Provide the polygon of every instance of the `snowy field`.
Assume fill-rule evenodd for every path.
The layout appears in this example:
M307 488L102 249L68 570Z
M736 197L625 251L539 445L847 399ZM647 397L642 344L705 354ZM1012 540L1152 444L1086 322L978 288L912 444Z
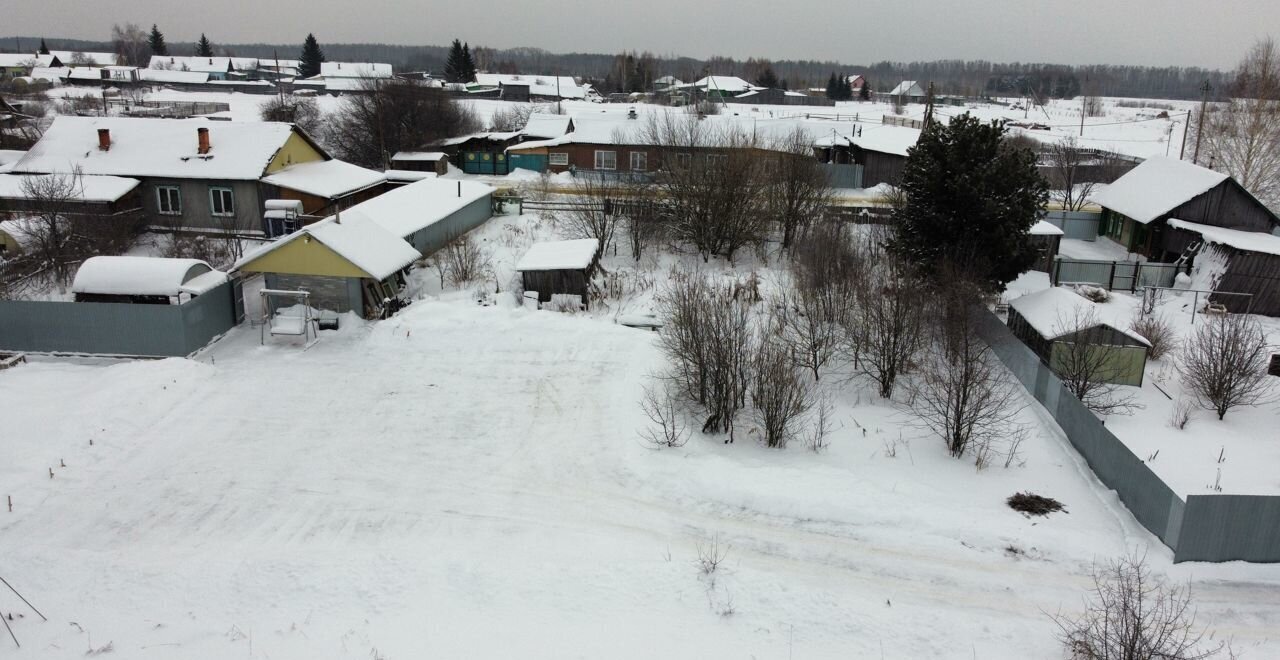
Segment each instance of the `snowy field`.
M50 618L43 623L9 594L0 594L0 611L27 614L11 622L23 649L7 649L7 658L78 658L107 649L122 658L818 658L1061 658L1048 613L1078 611L1092 561L1143 551L1156 571L1193 584L1201 622L1234 639L1247 658L1280 658L1280 565L1171 564L1171 552L1135 522L1033 403L1022 416L1034 429L1014 464L978 471L909 424L909 415L858 381L835 387L838 425L827 452L765 449L746 431L733 446L698 434L683 448L656 451L639 439L641 388L662 363L653 333L621 327L610 319L650 304L650 287L679 257L646 258L637 266L610 255L605 268L627 282L619 299L588 314L566 315L518 308L506 289L512 263L533 240L557 237L556 223L530 215L495 218L477 234L493 257L496 282L443 292L431 268L416 272L412 284L419 300L388 321L368 324L350 317L308 350L278 339L260 347L258 328L242 326L192 361L38 361L0 373L5 425L0 490L13 497L14 512L0 514L0 573ZM1004 506L1005 497L1025 489L1058 498L1070 512L1030 520ZM710 576L698 570L699 544L727 547L723 565ZM770 265L745 259L734 268L710 266L728 278L756 268L767 283Z

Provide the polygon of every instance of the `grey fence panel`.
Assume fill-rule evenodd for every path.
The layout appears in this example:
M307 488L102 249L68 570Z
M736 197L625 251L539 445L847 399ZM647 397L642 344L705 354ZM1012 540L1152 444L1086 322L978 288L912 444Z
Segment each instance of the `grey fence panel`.
M212 340L226 332L237 323L236 304L234 292L235 287L232 282L227 282L178 307L183 323L186 356L208 345Z
M1060 258L1054 264L1056 277L1054 279L1054 283L1090 283L1110 288L1116 267L1116 262L1108 261L1075 260Z
M1172 287L1179 269L1176 264L1154 263L1144 263L1139 268L1137 288L1149 286L1160 287Z
M180 306L116 303L86 303L31 301L0 301L0 349L35 352L72 353L149 356L183 356L188 354Z
M1216 562L1238 560L1258 562L1280 562L1280 497L1236 495L1188 496L1181 536L1176 547L1175 561L1212 561Z
M1064 238L1091 241L1097 240L1101 214L1096 212L1051 211L1046 213L1045 219L1064 231Z
M827 173L831 187L854 189L863 187L864 169L862 165L852 164L825 163L823 167Z

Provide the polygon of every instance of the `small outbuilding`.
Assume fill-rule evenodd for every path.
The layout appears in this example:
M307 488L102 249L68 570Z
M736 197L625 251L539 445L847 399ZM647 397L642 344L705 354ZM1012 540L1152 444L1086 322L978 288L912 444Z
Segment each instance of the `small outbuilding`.
M1061 367L1071 344L1085 340L1102 354L1100 358L1107 366L1099 372L1107 383L1136 386L1142 385L1150 341L1126 328L1127 324L1114 319L1099 305L1066 288L1056 287L1017 298L1010 303L1008 326L1013 333L1055 371ZM1078 327L1077 322L1089 321L1088 327Z
M443 175L448 173L448 154L441 151L401 151L392 156L391 163L391 170L414 172L428 172Z
M309 303L319 309L340 313L353 311L366 318L380 318L392 311L405 282L401 272L421 257L419 253L404 240L372 222L344 218L332 217L307 226L247 254L236 263L235 270L247 273L263 273L267 290L309 291Z
M1040 219L1029 231L1032 243L1038 252L1038 256L1031 269L1051 274L1053 263L1059 253L1060 243L1065 231L1046 220Z
M192 259L125 256L97 256L84 260L73 279L72 290L76 302L155 304L182 304L227 282L227 273L215 270L204 261Z
M517 264L515 269L521 273L523 287L526 292L536 292L539 302L550 302L553 296L562 295L580 296L583 306L587 307L590 281L597 265L600 253L600 243L596 238L534 243Z

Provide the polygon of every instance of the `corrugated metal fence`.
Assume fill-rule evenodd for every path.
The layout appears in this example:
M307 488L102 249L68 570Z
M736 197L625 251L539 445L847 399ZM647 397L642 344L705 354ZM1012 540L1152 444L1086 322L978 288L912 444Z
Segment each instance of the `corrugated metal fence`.
M1045 215L1045 220L1063 230L1064 238L1089 241L1097 240L1101 214L1097 212L1048 211Z
M235 325L233 283L228 282L182 305L164 305L113 303L83 303L36 301L0 301L0 349L12 351L158 357L180 357L190 355Z
M857 189L863 187L864 166L856 164L846 164L826 163L821 165L827 173L831 187L839 189Z
M1164 287L1172 287L1180 267L1175 264L1088 260L1082 260L1059 257L1054 261L1051 272L1051 282L1055 287L1061 283L1092 283L1109 289L1134 292L1147 286Z
M1188 496L1185 502L1069 392L1041 360L1017 338L999 318L988 312L981 312L980 333L999 358L1055 420L1101 481L1116 491L1120 499L1139 522L1174 550L1174 561L1233 561L1280 562L1280 497L1225 495Z

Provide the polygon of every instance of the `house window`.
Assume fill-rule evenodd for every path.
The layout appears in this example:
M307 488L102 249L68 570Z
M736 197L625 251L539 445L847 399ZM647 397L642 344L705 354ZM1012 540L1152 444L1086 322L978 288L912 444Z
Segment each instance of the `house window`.
M677 166L682 169L687 169L691 166L692 156L688 153L679 153L677 156Z
M647 152L633 151L630 154L630 170L638 172L643 172L647 170Z
M156 190L159 213L165 215L179 215L182 213L181 194L179 186L157 186Z
M599 170L616 170L616 151L604 151L596 150L595 155L594 169Z
M568 152L553 152L549 154L549 164L555 166L567 166L569 163Z
M727 162L727 155L721 154L706 154L706 164L709 168L724 167Z
M234 197L233 189L228 188L210 187L210 207L212 215L217 216L235 216Z

